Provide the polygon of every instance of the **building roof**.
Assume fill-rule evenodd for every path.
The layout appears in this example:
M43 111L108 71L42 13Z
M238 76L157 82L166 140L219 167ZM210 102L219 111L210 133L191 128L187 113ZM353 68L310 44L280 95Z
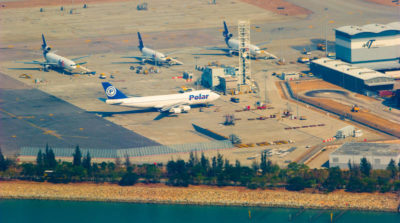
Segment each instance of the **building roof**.
M368 68L375 70L391 70L400 69L400 64L398 60L394 60L396 61L390 61L372 62L365 62L359 63L356 65Z
M395 31L400 32L400 22L393 22L385 25L383 24L370 24L362 26L343 26L336 29L336 31L339 31L349 35L352 36L362 33L373 33L377 34L388 31Z
M390 84L394 84L395 80L392 78L380 72L367 68L358 67L342 61L340 60L336 60L328 58L322 58L311 61L311 63L320 64L318 65L324 66L333 70L335 70L360 79L364 80L366 85L375 86L373 85Z
M398 144L393 144L371 143L356 143L352 142L350 143L346 143L330 154L333 155L346 155L367 156L385 156L396 157L400 155L400 145Z

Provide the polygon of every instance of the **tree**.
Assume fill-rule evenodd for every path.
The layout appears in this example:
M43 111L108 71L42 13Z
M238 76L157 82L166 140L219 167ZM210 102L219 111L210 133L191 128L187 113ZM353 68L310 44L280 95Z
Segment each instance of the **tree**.
M124 156L125 160L124 164L127 170L129 169L132 170L131 168L131 164L129 156L126 152Z
M398 171L396 167L395 162L393 159L391 159L386 169L386 170L390 171L391 175L391 179L392 178L394 179L396 176Z
M268 166L267 161L267 156L266 152L262 152L261 154L261 158L260 169L261 169L263 174L265 174L267 171L267 167L268 169L267 164Z
M6 171L8 168L10 164L10 161L7 159L5 159L2 153L1 148L0 149L0 171Z
M102 171L103 170L104 171L107 167L107 163L103 161L100 165Z
M323 185L329 192L339 188L344 184L344 180L342 176L342 173L339 167L331 167L333 168L329 168L329 175L325 182L324 181Z
M128 172L124 175L123 176L121 180L120 180L118 184L121 186L130 186L136 184L138 181L139 177L136 173L130 172Z
M156 183L154 182L159 182L160 176L161 176L161 172L159 168L155 165L154 164L150 165L148 164L146 165L145 166L145 172L144 176L147 182Z
M219 153L218 152L217 159L217 168L216 170L217 174L223 173L222 172L224 163L223 156Z
M189 183L189 176L185 162L180 159L176 161L176 162L172 160L167 163L167 175L169 179L168 183L173 185L176 186L182 186L187 187Z
M361 177L351 176L346 186L346 190L350 192L361 192L363 188L363 183L360 178Z
M57 163L57 161L56 161L54 152L50 147L50 150L47 146L46 151L46 153L44 155L44 161L46 168L49 168L54 169L56 167Z
M188 166L190 168L192 168L199 163L199 161L196 153L196 155L192 152L194 151L190 152L190 157L188 163L187 167Z
M30 176L30 177L35 175L36 172L35 169L34 165L31 163L23 163L22 165L21 163L22 171L22 175L26 176Z
M369 177L371 172L372 167L371 166L371 165L365 157L364 156L361 160L360 166L360 170L363 175L364 173L364 175Z
M40 149L37 155L36 162L36 163L38 167L42 167L44 166L43 155L41 150Z
M82 165L89 173L91 169L91 157L89 152L88 151L86 157L83 158Z
M81 166L82 162L82 155L80 150L79 145L77 145L75 151L73 155L73 165L76 166Z
M300 177L299 176L289 179L288 184L286 188L289 190L294 191L298 191L303 190L307 187L309 187L309 185L305 180L303 177Z
M399 172L400 170L400 160L399 158L398 166Z
M201 158L200 160L201 166L204 172L207 172L209 168L210 164L208 159L204 156L204 153L201 154Z

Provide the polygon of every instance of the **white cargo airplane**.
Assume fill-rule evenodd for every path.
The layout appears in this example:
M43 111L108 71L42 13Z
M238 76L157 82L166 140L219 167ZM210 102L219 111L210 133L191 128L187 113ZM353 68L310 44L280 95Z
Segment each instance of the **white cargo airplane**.
M136 97L128 97L109 83L110 82L102 82L102 85L105 91L107 98L106 103L112 105L116 105L129 107L142 108L153 108L157 109L161 112L172 113L176 114L184 112L188 112L191 108L191 105L202 104L206 104L215 100L221 96L209 90L201 90L183 93L179 94L161 95L156 96Z
M239 48L239 40L237 39L232 38L233 34L229 32L228 28L225 21L223 21L224 29L223 33L222 33L225 40L225 42L228 48L222 48L214 47L209 49L212 50L219 50L226 51L231 56L235 54L238 54ZM278 58L274 55L270 53L265 51L264 49L260 49L259 46L264 45L270 41L266 42L260 43L256 45L252 44L251 43L249 47L250 55L252 58L256 58L263 57L276 59ZM197 55L201 55L203 54L199 54ZM206 55L208 54L204 54L202 55Z
M42 48L43 54L45 61L43 62L38 61L26 62L18 62L16 63L32 64L36 64L42 66L44 71L48 71L50 69L61 69L70 73L71 73L78 68L82 68L83 70L88 71L90 71L85 68L79 66L88 63L86 62L77 63L74 61L76 61L89 56L78 57L80 58L68 59L66 58L58 55L49 51L52 49L47 45L44 35L42 33L42 42L43 40Z
M168 54L164 54L144 46L141 36L140 32L138 32L138 37L139 45L138 47L142 54L142 56L124 57L122 58L134 58L140 61L144 64L144 63L148 62L152 63L156 65L165 65L169 66L174 65L183 65L183 63L182 62L168 56Z

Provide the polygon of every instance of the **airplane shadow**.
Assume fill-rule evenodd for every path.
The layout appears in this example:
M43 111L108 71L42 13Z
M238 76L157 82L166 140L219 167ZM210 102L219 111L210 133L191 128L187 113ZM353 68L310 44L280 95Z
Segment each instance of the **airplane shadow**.
M157 109L149 108L151 109L141 109L135 110L123 111L115 112L97 111L86 111L89 113L102 115L100 116L104 117L112 117L114 115L134 114L139 113L156 112L157 112Z
M141 62L131 61L127 62L113 62L110 64L143 64Z
M76 72L71 72L63 70L63 69L52 68L50 69L60 74L65 75L69 75L80 74L82 73ZM45 71L41 68L7 68L10 70L33 70L47 72L49 71Z
M95 111L87 111L88 113L101 115L101 117L113 117L113 115L122 115L129 114L146 113L150 112L159 113L153 120L158 121L156 120L160 120L166 117L176 117L180 116L177 114L166 112L159 112L158 109L154 108L149 108L145 109L140 109L125 111L115 112ZM190 107L195 108L208 107L213 106L213 104L205 105L200 104L198 105L193 105ZM100 100L104 102L107 100L104 98L97 98Z

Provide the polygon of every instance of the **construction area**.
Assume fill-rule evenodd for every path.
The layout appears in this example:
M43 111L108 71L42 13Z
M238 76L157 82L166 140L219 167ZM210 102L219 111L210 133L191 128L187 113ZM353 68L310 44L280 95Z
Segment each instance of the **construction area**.
M389 23L397 18L396 8L380 5L371 8L371 3L362 0L359 4L342 0L332 3L342 6L329 8L325 2L296 1L296 5L283 1L284 9L270 8L257 5L257 1L221 0L212 5L205 1L195 1L188 4L183 0L164 1L160 0L148 1L100 0L86 1L86 7L79 1L63 6L47 0L38 0L38 5L30 5L24 0L5 2L1 9L0 58L1 123L0 144L4 154L21 154L21 148L37 148L48 143L55 148L72 148L78 144L84 149L110 149L113 157L121 150L130 149L131 161L137 163L166 162L171 159L187 159L191 151L204 152L206 156L213 156L219 153L233 162L238 159L245 166L259 160L260 152L266 152L272 161L282 166L294 161L309 164L319 169L329 158L327 152L331 152L341 144L348 142L394 140L399 138L400 111L386 106L380 100L355 93L325 81L309 72L308 64L298 58L321 58L334 51L334 27L344 25L351 19L355 23L363 23L366 17L362 12L368 11L368 19L374 22ZM194 107L186 113L161 116L157 109L141 109L114 106L104 103L105 95L102 85L103 80L109 82L126 94L136 97L171 94L209 88L219 93L221 98L207 105ZM55 71L45 72L30 64L15 63L22 61L43 60L40 50L42 32L46 35L47 43L61 55L70 58L87 56L85 66L96 74L66 74ZM147 64L130 57L139 56L137 32L141 32L144 44L162 52L171 52L171 58L182 61L184 65L164 66ZM233 36L239 40L238 55L229 55L215 48L226 48L223 35L223 20L227 23ZM278 56L275 58L252 58L249 49L250 44L256 44L266 42L260 49ZM339 130L350 125L363 134L354 134L350 137L332 139ZM164 153L131 152L137 148L138 152L151 147ZM212 144L219 141L223 142L224 146L212 148ZM35 152L25 149L25 157L31 157ZM323 44L329 49L318 50L318 44ZM342 11L349 7L353 11ZM399 85L398 79L393 86ZM321 161L317 156L324 157Z

